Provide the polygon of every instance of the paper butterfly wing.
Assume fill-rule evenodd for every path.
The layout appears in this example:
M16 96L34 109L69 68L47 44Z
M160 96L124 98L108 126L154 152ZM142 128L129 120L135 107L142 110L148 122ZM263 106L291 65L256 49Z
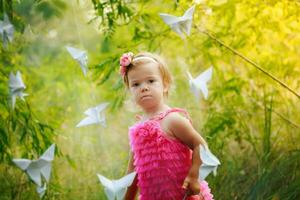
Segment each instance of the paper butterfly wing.
M117 191L116 195L116 199L119 200L123 200L125 196L127 188L121 188Z
M203 145L200 146L200 151L202 152L201 155L201 159L203 159L203 163L205 163L207 165L215 166L220 165L220 162L216 156L212 154L210 150L207 148L203 147Z
M181 32L185 32L189 37L190 35L192 25L192 21L191 20L187 20L180 23L180 29L183 31Z
M99 122L98 119L98 113L96 109L94 108L90 108L83 113L87 115L88 115L88 116L79 122L76 126L77 127L85 126L87 125L94 124Z
M181 24L184 30L187 35L190 35L190 33L192 25L193 16L195 8L195 4L194 6L190 7L184 14L182 17L182 18L184 21L185 22Z
M8 16L5 13L4 18L4 24L3 31L5 34L8 40L11 42L13 38L14 28L10 21L9 20Z
M200 93L199 89L200 90L196 84L194 80L194 79L190 73L190 72L187 71L186 73L187 73L189 79L189 83L190 89L195 96L198 102L200 99Z
M11 24L7 15L5 14L4 16L4 20L2 21L0 21L0 32L2 39L4 47L5 45L6 47L7 43L12 41L13 39L14 28L12 24Z
M76 125L76 127L86 126L89 125L94 124L98 122L96 118L95 120L95 117L91 117L89 116L85 118Z
M88 58L86 52L83 52L83 53L77 60L80 65L81 68L85 76L86 76L87 72L87 62Z
M0 20L0 32L1 36L2 36L4 29L4 22Z
M115 200L115 193L111 192L113 191L108 188L105 188L104 191L106 195L109 200Z
M207 166L203 165L200 167L200 171L199 175L200 181L206 180L204 179L213 171L213 167L211 166Z
M184 19L193 19L194 9L195 11L195 5L194 5L187 10L185 12L183 16Z
M159 15L166 24L170 26L174 24L179 22L181 18L176 16L171 15L163 13L160 13Z
M177 17L172 15L162 13L158 15L160 15L160 16L166 24L170 26L171 29L178 34L183 38L184 38L184 36L180 26L179 22L181 22L181 17Z
M18 87L19 87L19 85L17 79L13 73L11 72L10 71L9 80L9 87L10 89L14 89Z
M98 177L101 183L104 187L104 190L106 195L109 200L114 200L115 198L115 192L114 187L112 181L103 176L99 174L97 174Z
M23 170L26 170L31 162L31 160L27 159L13 159L13 161L17 166Z
M95 107L91 107L93 108L90 108L85 111L84 112L85 115L92 117L96 116L97 112L97 109Z
M0 32L2 43L3 41L3 46L6 46L6 42L7 43L5 34L4 27L5 26L4 22L0 20Z
M32 181L33 181L39 186L41 186L41 180L40 169L35 167L30 167L30 165L26 171Z
M196 76L195 80L197 83L202 82L209 82L207 81L211 80L212 76L212 72L213 68L211 66L210 68L203 72L197 77Z
M104 127L106 127L106 120L105 115L102 111L100 114L99 112L99 123Z
M24 88L25 90L26 87L22 79L21 74L19 71L17 71L16 76L17 81L19 85L19 87Z
M73 58L78 61L80 65L82 69L82 70L86 70L87 61L88 57L87 59L87 53L85 51L71 47L66 47L69 52Z
M196 84L192 81L190 81L190 88L195 97L196 97L197 101L201 100L200 99L200 91Z
M117 184L121 186L121 187L125 187L125 188L130 186L132 183L136 175L136 172L132 172L118 180L117 179Z
M115 188L117 188L116 192L117 200L122 200L124 197L127 189L132 183L136 175L136 172L133 172L129 174L114 182L115 184Z
M101 125L102 123L102 126L106 127L106 120L104 112L104 109L110 104L108 103L103 103L101 104L96 107L98 120Z
M110 104L108 103L103 103L97 106L96 107L97 111L101 112L103 110Z
M179 23L177 23L172 25L171 24L171 29L175 32L183 39L185 38L183 31L185 29L181 27L183 26Z
M73 59L77 60L84 55L84 51L81 50L73 47L66 46L66 48L73 58Z
M207 99L208 95L207 83L210 79L211 81L212 75L212 67L211 67L202 73L197 77L193 80L194 83L197 87L198 88L202 91L204 98Z
M9 87L12 91L13 92L20 89L24 89L26 88L24 83L23 82L21 77L21 73L18 71L17 70L16 77L11 71L9 78Z
M85 51L75 48L67 46L66 47L66 48L73 58L74 59L78 62L84 74L85 75L86 75L87 69L87 53Z
M5 40L8 42L12 42L13 38L14 30L14 28L12 24L8 24L4 27L3 31L4 39Z
M200 145L200 156L202 163L202 164L200 168L200 180L204 180L211 172L216 171L218 165L220 165L220 162L217 157L212 154L208 148L209 147L205 147L202 145Z
M52 167L51 163L47 163L44 167L42 167L40 171L43 176L47 182L49 182L51 173Z
M51 161L53 161L55 153L55 144L52 144L43 154L39 159L38 162L42 163L43 161L44 163L44 165L40 167L40 171L43 176L46 180L48 183L50 178L51 172Z
M53 144L42 154L43 155L39 158L44 160L47 161L53 161L54 157L55 149L55 144Z

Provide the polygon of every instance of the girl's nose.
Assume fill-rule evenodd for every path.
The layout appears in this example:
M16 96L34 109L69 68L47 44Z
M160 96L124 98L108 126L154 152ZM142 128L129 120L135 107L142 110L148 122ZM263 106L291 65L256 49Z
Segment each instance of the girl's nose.
M141 87L141 91L144 92L149 90L148 86L145 84L144 83Z

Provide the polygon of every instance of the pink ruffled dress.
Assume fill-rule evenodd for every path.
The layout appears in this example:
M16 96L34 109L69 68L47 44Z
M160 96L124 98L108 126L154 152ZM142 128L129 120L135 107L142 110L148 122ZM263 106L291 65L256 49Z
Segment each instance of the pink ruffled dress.
M185 194L185 190L182 187L183 182L188 173L189 170L192 163L192 151L183 143L179 140L169 136L160 128L160 123L169 113L176 112L181 112L189 119L188 115L186 111L178 108L172 108L146 121L137 123L133 126L129 128L129 137L131 149L134 153L134 162L135 170L138 175L138 186L140 190L140 200L182 200ZM190 200L195 200L199 199L199 195L195 195L186 199Z

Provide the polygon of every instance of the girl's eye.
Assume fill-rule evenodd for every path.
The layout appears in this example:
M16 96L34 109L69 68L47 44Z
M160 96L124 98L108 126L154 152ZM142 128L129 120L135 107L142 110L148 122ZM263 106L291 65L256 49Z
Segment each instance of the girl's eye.
M155 80L151 79L148 81L151 83L155 82Z
M133 87L135 87L139 86L139 83L136 83L132 84Z

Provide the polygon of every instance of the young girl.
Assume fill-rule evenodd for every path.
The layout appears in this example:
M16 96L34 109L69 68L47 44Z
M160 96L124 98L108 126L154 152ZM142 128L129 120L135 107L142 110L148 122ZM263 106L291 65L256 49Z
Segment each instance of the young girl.
M145 113L136 124L129 129L129 135L131 150L127 173L137 171L137 176L127 191L125 198L127 200L134 200L139 187L140 193L139 200L180 200L184 199L195 200L201 200L205 198L201 193L198 180L199 170L201 163L199 152L199 144L207 145L205 141L193 127L186 111L178 108L170 108L164 101L168 94L171 82L171 76L166 65L161 58L150 53L140 53L134 56L131 52L122 56L120 60L120 73L126 86L133 97L135 102ZM205 195L207 199L212 199L210 193Z

